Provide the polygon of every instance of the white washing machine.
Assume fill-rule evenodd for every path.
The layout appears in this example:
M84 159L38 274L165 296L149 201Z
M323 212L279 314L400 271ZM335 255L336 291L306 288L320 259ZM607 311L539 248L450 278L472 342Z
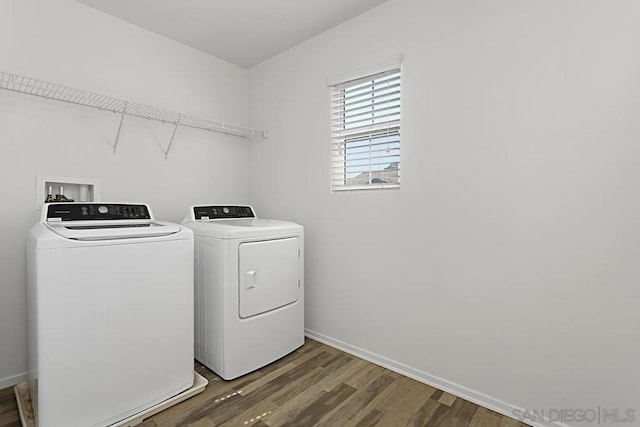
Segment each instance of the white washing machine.
M251 206L208 205L191 207L183 224L195 232L195 358L225 379L229 380L251 372L282 357L304 344L303 227L291 222L256 218Z
M193 359L193 232L177 224L155 221L148 206L140 204L58 203L44 205L40 221L29 230L27 243L29 327L29 386L38 427L74 427L107 426L138 413L190 388L194 382Z

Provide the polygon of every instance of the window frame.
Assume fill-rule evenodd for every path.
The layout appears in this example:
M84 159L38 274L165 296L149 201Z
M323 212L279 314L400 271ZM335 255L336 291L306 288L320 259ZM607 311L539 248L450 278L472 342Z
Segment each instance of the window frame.
M330 168L331 193L358 190L376 190L399 189L401 185L400 176L401 152L401 104L402 68L399 60L359 72L337 77L328 81L330 96L331 161ZM371 99L371 108L367 110L367 103ZM390 177L392 182L385 182L385 177ZM357 181L369 178L365 184ZM353 176L348 178L350 172Z

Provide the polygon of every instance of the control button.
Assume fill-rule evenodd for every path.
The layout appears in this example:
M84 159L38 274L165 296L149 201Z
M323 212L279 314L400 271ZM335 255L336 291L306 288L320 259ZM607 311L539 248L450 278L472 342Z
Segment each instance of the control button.
M81 214L87 216L89 212L88 213L88 208L86 206L82 206L84 207L81 207Z
M225 214L229 214L229 212L230 212L228 207L224 207L223 209L223 213Z
M99 206L98 208L98 212L101 214L106 214L110 211L109 210L107 206Z

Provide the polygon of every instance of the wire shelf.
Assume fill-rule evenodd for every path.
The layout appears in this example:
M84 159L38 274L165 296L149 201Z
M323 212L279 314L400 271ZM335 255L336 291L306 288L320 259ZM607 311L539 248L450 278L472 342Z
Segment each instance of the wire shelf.
M123 118L127 115L165 123L194 128L212 132L216 132L248 139L257 136L266 137L266 132L204 118L183 114L160 108L128 101L104 95L94 93L32 78L0 71L0 89L36 96L44 98L112 112L121 114ZM114 147L116 148L122 124L122 119ZM169 148L175 134L175 130Z

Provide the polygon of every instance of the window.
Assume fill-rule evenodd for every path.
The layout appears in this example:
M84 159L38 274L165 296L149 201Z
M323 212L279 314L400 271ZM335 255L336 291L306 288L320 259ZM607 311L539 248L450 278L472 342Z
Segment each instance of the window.
M399 65L392 68L350 80L331 84L331 111L332 145L331 179L333 191L366 189L400 188L400 121L401 71Z

